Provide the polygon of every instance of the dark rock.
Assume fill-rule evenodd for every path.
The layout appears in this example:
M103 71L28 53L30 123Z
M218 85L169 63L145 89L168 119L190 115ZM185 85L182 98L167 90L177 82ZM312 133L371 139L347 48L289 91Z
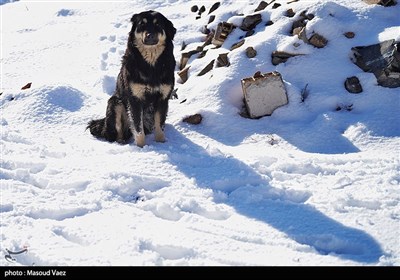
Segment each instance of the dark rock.
M257 51L252 47L248 47L246 50L246 54L248 58L253 58L257 55Z
M197 20L201 18L201 16L196 16L195 20L196 19Z
M182 84L186 82L188 79L188 71L190 67L189 65L188 67L187 67L182 70L178 72L178 76L181 78L182 82Z
M370 4L378 4L386 7L387 6L392 6L396 5L396 1L394 0L363 0L365 3Z
M270 20L266 22L265 26L269 26L273 24L273 21Z
M245 37L249 37L253 35L255 32L254 28L253 30L247 31L245 35Z
M317 34L312 35L309 40L309 43L315 47L320 48L322 48L326 46L328 42L329 41L322 36L316 33Z
M377 79L379 85L386 87L393 88L400 87L400 43L393 40L388 40L378 44L367 46L356 47L352 48L353 55L352 59L354 63L364 71L373 73Z
M296 34L295 34L295 30L300 30L306 26L306 22L304 18L300 18L299 20L294 21L292 25L291 32L292 35L298 35Z
M245 43L245 39L242 39L242 40L236 43L231 46L230 51L231 51L240 47Z
M289 58L299 55L300 54L293 54L285 52L279 51L275 51L271 54L272 60L272 64L274 65L278 65L278 64L286 62Z
M201 58L205 57L206 54L208 50L204 50L201 52L200 53L197 58Z
M183 40L181 47L181 51L185 50L185 49L187 46L186 42L184 41Z
M245 17L240 27L243 31L249 31L253 29L262 21L262 17L261 14L257 14L253 15L250 15Z
M345 37L350 39L355 37L355 33L353 32L348 32L344 33L344 35Z
M189 123L190 124L197 125L201 123L203 118L201 114L196 114L189 116L183 119L183 122Z
M290 18L295 16L295 11L294 13L293 9L290 9L286 11L286 16L289 17L290 17Z
M195 12L194 13L198 11L198 7L199 6L195 5L191 7L191 12Z
M210 9L208 14L210 14L216 10L220 7L220 2L215 2L217 3L214 3Z
M265 9L269 4L267 2L263 1L261 1L257 8L256 8L254 12L257 12Z
M272 9L275 9L281 6L282 5L278 3L274 3L274 6L273 4Z
M302 18L309 20L311 20L315 17L314 14L307 14L307 11L302 11L300 15Z
M196 50L188 51L190 52L182 53L182 54L180 62L179 69L182 70L186 65L191 56L195 54L199 53L203 51L203 47L197 47Z
M206 11L206 9L204 5L199 9L198 14L199 15L200 15Z
M228 36L232 31L234 27L233 24L225 22L220 22L217 27L217 29L212 40L212 43L217 46L221 46Z
M228 57L228 53L222 53L224 54L219 54L218 58L217 59L216 67L228 67L230 64Z
M209 17L208 24L212 23L215 19L216 16L214 15L212 15Z
M352 76L352 77L347 78L344 84L347 91L351 93L361 93L363 90L359 80L356 76Z
M211 70L213 69L213 64L214 66L215 59L211 61L206 67L201 70L197 76L202 76L207 73Z

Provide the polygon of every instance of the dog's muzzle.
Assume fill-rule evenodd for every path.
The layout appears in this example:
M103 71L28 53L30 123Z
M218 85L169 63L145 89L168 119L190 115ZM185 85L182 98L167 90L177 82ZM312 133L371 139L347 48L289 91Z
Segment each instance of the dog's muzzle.
M144 38L143 43L146 45L154 45L158 44L158 40L159 41L157 33L146 33Z

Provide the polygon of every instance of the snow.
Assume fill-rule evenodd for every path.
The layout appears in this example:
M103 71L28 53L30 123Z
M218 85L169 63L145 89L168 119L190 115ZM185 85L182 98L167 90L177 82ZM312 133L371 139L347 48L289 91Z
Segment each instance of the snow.
M104 116L108 98L113 93L133 14L150 8L160 11L172 21L177 29L174 54L179 65L182 42L188 44L186 50L191 50L202 44L205 36L199 31L208 21L207 13L213 2L194 2L186 0L125 2L99 1L5 1L1 7L1 166L0 241L2 254L28 247L27 253L12 256L17 260L12 263L0 256L0 265L306 265L400 265L400 218L399 161L400 127L399 123L400 89L379 87L373 74L364 72L350 61L350 48L400 38L400 5L389 7L366 4L362 1L300 1L290 4L282 0L279 8L260 11L263 21L241 47L229 52L230 67L215 68L200 78L197 73L221 53L226 53L246 33L236 28L219 49L209 48L205 57L197 60L195 54L189 61L189 81L176 84L179 99L171 100L166 129L167 143L156 143L153 135L148 135L143 149L133 144L123 145L96 140L84 128L90 119ZM239 114L244 103L240 80L257 72L281 72L288 93L289 104L279 108L270 116L255 120L242 118ZM221 1L221 6L213 13L217 19L207 27L214 28L221 20L238 24L259 5L259 1ZM291 24L304 9L316 16L307 25L307 34L319 33L329 41L326 47L317 49L290 35ZM359 77L364 91L357 95L348 93L343 86L345 79L351 76ZM276 66L271 64L271 53L276 50L302 54ZM182 118L196 113L202 114L203 122L197 126L182 122ZM207 10L198 21L190 6L204 4ZM247 58L244 50L251 45L259 53L252 59ZM309 94L303 103L301 93L307 84ZM297 13L293 18L284 16L289 7ZM352 40L342 35L349 31L356 33ZM27 82L33 82L30 89L20 90ZM264 26L271 19L275 24Z

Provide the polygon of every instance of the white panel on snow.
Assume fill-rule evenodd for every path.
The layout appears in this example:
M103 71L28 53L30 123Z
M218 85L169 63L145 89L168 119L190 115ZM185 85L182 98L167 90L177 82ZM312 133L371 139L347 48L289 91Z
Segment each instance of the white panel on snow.
M280 73L276 72L261 74L258 72L253 77L242 79L242 87L244 95L246 107L247 107L250 118L258 118L267 115L271 115L275 109L284 105L288 104L288 99L285 87Z

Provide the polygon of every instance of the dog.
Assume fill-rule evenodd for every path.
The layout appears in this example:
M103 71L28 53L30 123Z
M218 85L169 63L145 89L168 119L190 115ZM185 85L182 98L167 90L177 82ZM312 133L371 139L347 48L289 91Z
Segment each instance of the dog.
M121 68L117 78L116 89L113 95L108 101L105 118L90 121L87 127L94 137L112 142L127 143L133 137L137 146L141 147L145 146L145 135L154 132L156 142L165 142L164 128L168 110L168 103L174 89L174 73L176 64L173 52L173 39L177 31L171 21L159 12L153 11L147 11L135 14L131 17L132 27L128 37L127 47L122 59Z

